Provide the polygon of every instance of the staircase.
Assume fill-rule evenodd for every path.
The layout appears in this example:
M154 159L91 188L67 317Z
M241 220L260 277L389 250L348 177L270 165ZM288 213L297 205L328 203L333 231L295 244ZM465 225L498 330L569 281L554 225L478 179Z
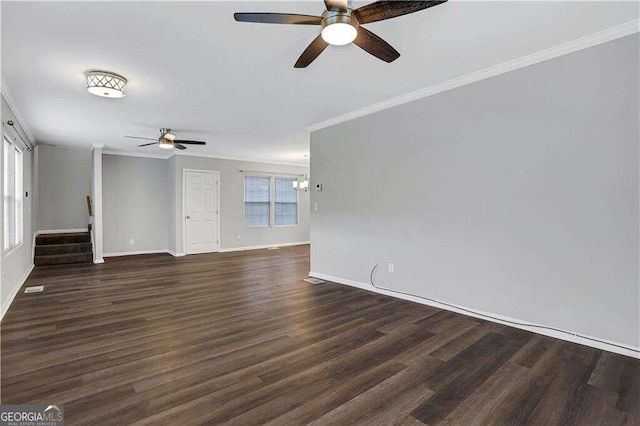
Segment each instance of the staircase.
M91 239L89 232L81 232L79 233L49 234L41 234L36 237L35 258L35 265L39 266L44 265L50 265L93 262L93 257Z

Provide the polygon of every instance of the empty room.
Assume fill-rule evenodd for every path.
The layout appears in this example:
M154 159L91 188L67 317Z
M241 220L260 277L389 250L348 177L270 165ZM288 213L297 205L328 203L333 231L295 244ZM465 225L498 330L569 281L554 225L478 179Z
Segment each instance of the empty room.
M0 320L0 426L121 425L585 425L640 425L640 1L319 1L97 1L0 1L1 95Z

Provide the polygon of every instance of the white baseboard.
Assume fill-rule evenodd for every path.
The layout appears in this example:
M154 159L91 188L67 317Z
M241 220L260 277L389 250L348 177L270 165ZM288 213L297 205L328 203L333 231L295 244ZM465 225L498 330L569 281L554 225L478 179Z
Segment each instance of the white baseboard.
M424 299L416 296L412 296L376 288L369 284L315 272L310 272L308 276L350 286L389 296L462 314L505 325L543 335L608 351L640 359L640 348L635 348L631 346L594 337L582 335L578 333L564 330L551 330L543 328L539 324L535 324L502 315L475 310L460 306L455 307L450 305Z
M165 249L154 249L152 250L131 251L129 252L121 252L103 253L103 257L114 257L134 255L155 254L166 253L170 253L169 250Z
M220 249L219 252L230 252L250 250L263 249L278 247L285 247L290 246L305 245L310 244L310 241L304 241L302 242L295 242L275 244L252 246L241 247L229 248Z
M76 229L66 229L44 230L39 230L35 232L36 237L37 236L41 234L51 234L70 233L89 232L87 228L80 228Z
M23 275L11 291L9 297L5 303L2 307L0 313L0 322L3 319L11 304L18 293L20 289L27 279L31 272L34 268L35 264L32 264Z
M96 264L103 264L105 262L103 257L99 259L94 259L93 263Z
M146 250L138 251L122 252L104 253L102 257L116 257L134 255L154 254L167 253L175 257L181 257L186 255L184 253L180 253L167 249L160 249L156 250ZM102 258L101 261L96 260L94 263L105 263Z

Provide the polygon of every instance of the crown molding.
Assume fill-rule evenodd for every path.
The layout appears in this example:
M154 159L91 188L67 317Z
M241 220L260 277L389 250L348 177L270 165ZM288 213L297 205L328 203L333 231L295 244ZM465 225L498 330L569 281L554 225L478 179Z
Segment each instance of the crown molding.
M19 110L16 105L15 100L4 78L0 76L0 92L10 108L16 120L26 135L32 145L36 146L35 139L32 134Z
M225 156L221 156L213 154L199 153L191 153L175 152L172 154L177 156L192 157L198 157L215 159L257 163L271 164L275 165L292 166L305 168L309 168L309 164L303 164L291 162L269 160L253 158L241 157Z
M186 157L209 158L211 159L226 160L248 162L253 163L257 163L308 168L308 165L293 163L263 160L248 158L234 157L220 156L212 154L200 153L185 153L173 151L166 155L134 152L113 150L103 150L103 154L112 155L136 157L167 160L175 156Z
M102 154L111 155L124 156L135 157L155 159L161 159L166 160L172 157L175 154L171 153L168 155L155 154L124 151L112 150L103 150Z
M307 131L311 132L315 131L397 106L486 79L575 52L636 33L640 31L640 18L632 21L555 46L541 51L512 60L478 71L421 89L353 111L307 127Z
M105 145L104 143L93 143L92 145L93 149L103 149Z

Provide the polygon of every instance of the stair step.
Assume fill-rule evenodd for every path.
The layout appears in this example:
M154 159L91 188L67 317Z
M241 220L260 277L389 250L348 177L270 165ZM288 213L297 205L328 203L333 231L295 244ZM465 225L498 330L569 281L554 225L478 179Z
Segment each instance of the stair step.
M89 243L91 240L89 232L83 232L81 233L72 233L50 234L41 234L36 237L36 245L68 244L69 243Z
M81 243L51 244L37 245L35 249L35 256L41 256L62 254L83 253L92 253L92 246L90 242L83 242Z
M71 253L69 254L59 254L53 255L35 256L35 265L39 266L46 265L68 264L73 263L85 263L93 261L93 257L92 253Z

